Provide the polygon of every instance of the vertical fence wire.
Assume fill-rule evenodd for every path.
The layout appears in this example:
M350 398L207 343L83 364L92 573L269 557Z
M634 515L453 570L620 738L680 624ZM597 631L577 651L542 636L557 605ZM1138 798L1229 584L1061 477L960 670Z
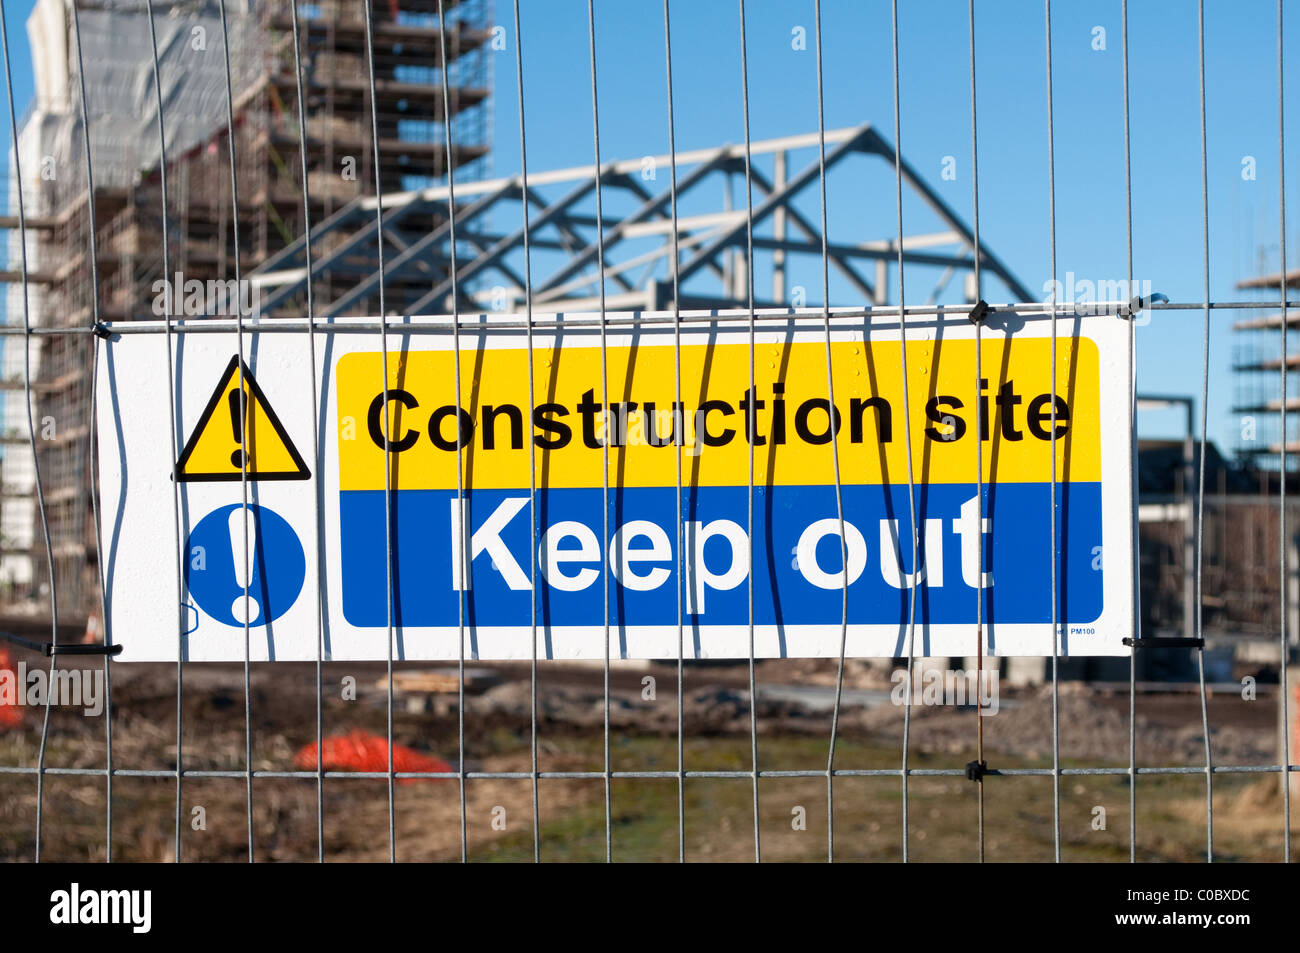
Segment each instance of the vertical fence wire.
M679 274L680 260L677 197L677 172L669 0L663 0L665 51L666 97L670 159L670 202L672 258L674 373L675 414L674 423L675 491L675 531L677 552L676 609L677 648L676 689L678 850L679 862L685 863L684 677L684 646L683 595L685 562L682 520L682 450L684 446L685 413L682 400L681 379L681 320Z
M89 391L90 424L87 428L85 457L91 501L92 525L96 549L96 577L99 584L99 605L104 645L112 645L112 634L108 616L104 566L97 556L101 549L102 536L95 459L96 433L94 422L98 405L98 362L100 349L98 277L94 227L93 178L91 171L90 135L82 59L79 21L74 9L84 144L86 148L86 161L91 227L92 271L92 299L90 327L97 333L92 333ZM105 721L105 860L112 861L113 809L112 706L110 657L105 655L102 661L105 689L104 713Z
M978 131L974 0L968 1L969 67L973 210L973 259L974 299L982 300L978 150ZM976 520L974 531L977 540L976 610L975 629L977 652L983 644L985 563L986 557L983 533L985 524L982 430L983 422L977 419L975 444L976 502ZM976 759L981 765L975 776L977 788L977 854L980 861L984 860L985 841L984 832L983 742L982 721L977 720ZM975 321L975 394L982 392L983 320ZM982 718L977 709L976 718Z
M1203 573L1204 507L1208 414L1210 333L1210 265L1205 64L1204 0L1198 0L1197 8L1198 66L1200 118L1203 275L1203 299L1204 303L1202 387L1201 398L1201 434L1197 485L1195 535L1194 543L1195 567L1194 633L1196 638L1202 640L1196 651L1205 761L1207 863L1214 860L1213 805L1213 775L1205 670L1205 649L1203 639ZM1285 445L1285 431L1281 439Z
M307 138L298 17L298 0L291 0L292 39L303 197L304 230L303 235L307 329L306 333L309 357L312 448L315 473L313 480L313 528L318 590L315 603L316 647L315 672L315 728L317 861L324 863L323 676L324 642L325 552L322 532L323 512L319 426L319 394L315 326L315 304L313 284L312 231L307 153Z
M167 145L156 28L153 10L150 6L146 13L149 27L159 145L160 195L162 258L164 279L168 293L164 295L164 318L168 397L168 420L171 460L179 460L179 440L177 432L176 408L178 391L173 350L172 277L170 266L170 228L167 180ZM184 572L185 556L181 532L181 511L180 482L174 472L172 482L172 520L177 553L176 609L177 615L176 704L176 744L173 860L178 864L181 859L181 831L183 780L183 664L185 656L185 608ZM101 581L101 599L106 598L105 587ZM108 632L108 618L105 610L105 628ZM111 725L111 707L107 714Z
M233 267L237 289L241 287L238 168L229 32L226 10L226 0L221 0L220 12L225 70L226 104L231 184ZM251 614L248 593L243 600L245 744L245 767L248 843L248 859L251 864L255 858L254 835L251 703ZM240 428L242 537L243 579L250 579L251 562L248 463L247 428ZM237 356L237 378L242 401L247 401L248 390L244 372L244 316L241 308L236 306Z
M1121 0L1124 171L1125 185L1125 205L1126 293L1130 298L1127 333L1126 371L1128 375L1127 390L1130 433L1130 471L1132 475L1132 517L1130 531L1130 541L1132 556L1131 579L1132 601L1132 638L1141 639L1140 578L1140 527L1137 501L1138 485L1136 359L1136 336L1137 316L1132 307L1134 295L1130 121L1128 18L1127 0ZM1128 714L1129 862L1136 863L1136 685L1137 647L1130 646Z
M457 592L458 686L458 788L460 812L460 843L462 864L468 861L465 749L465 592L469 579L467 551L469 544L466 523L465 491L463 475L464 451L458 432L456 444L456 478L459 531L458 575L461 585ZM448 77L444 0L438 0L438 16L442 81L442 94L448 189L449 268L452 322L453 379L456 405L461 403L460 298L458 280L455 183L449 86Z
M1058 589L1057 486L1057 348L1058 342L1056 282L1057 266L1055 183L1051 0L1045 0L1046 76L1047 106L1049 221L1052 292L1050 310L1051 415L1050 424L1050 531L1052 666L1052 751L1054 860L1059 863L1061 859L1060 787L1061 772L1059 742L1059 663L1060 645Z
M19 215L21 267L21 287L23 304L24 390L25 413L31 445L36 496L49 568L51 620L51 642L57 642L58 618L54 560L46 505L41 482L39 457L36 451L31 362L32 331L28 295L27 231L18 143L18 129L15 112L5 10L0 0L0 42L3 46L8 108L14 148L12 152L17 180L17 200ZM37 767L35 833L34 858L39 863L42 846L45 761L48 741L50 712L53 692L46 691ZM49 674L52 685L57 656L51 651Z
M83 137L86 154L87 192L92 198L88 203L90 233L92 306L90 327L97 331L99 326L99 304L94 204L93 200L94 190L91 158L89 120L85 86L79 17L74 7L73 20L76 43ZM111 675L109 657L105 656L102 663L105 682L105 751L106 779L105 842L106 860L111 860L113 804ZM93 423L87 428L86 455L91 499L92 523L98 553L101 538L100 517L94 461L95 431ZM94 420L97 404L98 362L100 339L96 332L92 335L89 391L90 417ZM112 645L112 639L107 616L103 568L97 559L96 574L100 584L100 607L105 645ZM51 579L55 569L51 563ZM18 143L15 135L15 152Z
M834 763L843 690L844 665L847 645L849 567L841 479L834 391L829 293L828 223L826 188L824 100L823 90L821 5L820 0L814 0L818 121L819 173L821 228L821 250L824 340L828 394L828 418L841 563L841 600L840 643L827 764L827 810L828 862L834 862ZM756 411L750 414L752 426L756 427Z
M392 504L392 473L390 442L391 423L386 409L383 417L385 492L385 563L387 626L386 708L387 724L387 787L389 842L389 861L396 862L395 787L393 748L394 744L393 710L394 706L393 645L397 625L394 586ZM366 38L366 57L370 103L372 142L374 168L376 223L376 245L379 280L378 290L381 346L382 397L385 409L389 406L389 374L388 370L386 284L384 249L383 198L378 122L378 101L375 81L372 13L370 1L363 4Z
M761 862L758 747L757 738L757 690L755 674L754 577L753 541L754 518L754 447L751 439L748 450L747 517L746 555L748 562L747 585L748 633L748 672L751 748L753 817L755 862ZM749 394L755 391L755 331L756 319L754 299L753 253L753 215L749 94L745 0L739 0L739 20L744 137L744 159L746 206L746 289L748 304L748 346ZM695 572L700 572L702 568L697 566Z
M604 406L605 434L602 444L602 540L601 545L602 567L602 617L604 646L603 701L604 818L607 862L612 862L611 764L610 757L610 628L609 579L603 575L616 557L622 565L622 545L617 556L609 553L609 448L611 427L618 427L614 439L621 445L623 427L627 424L621 414L617 419L611 419L612 407L609 397L603 214L599 112L597 85L596 36L593 0L588 0L587 6L590 59L596 213L596 249L598 281L602 402Z
M898 28L898 0L891 0L891 29L893 80L895 199L896 207L899 338L900 375L903 394L904 441L907 451L908 504L912 541L912 568L916 581L909 592L906 646L907 664L902 751L902 855L905 862L908 858L909 752L911 711L914 694L913 675L915 647L916 597L921 578L919 561L920 529L917 520L916 494L910 416L907 347L907 329L903 239L903 212L902 195L900 82ZM864 354L868 343L864 338Z
M540 805L539 792L537 700L538 670L536 595L537 561L536 479L534 455L529 453L530 611L531 654L530 665L530 707L531 735L530 740L534 862L540 862ZM535 405L533 313L529 198L522 48L522 34L520 28L519 0L513 0L521 171L521 202L523 218L523 244L525 268L526 348L528 394L529 408Z
M1287 599L1289 547L1286 533L1288 410L1287 373L1288 351L1287 267L1285 178L1283 0L1277 1L1278 137L1279 177L1279 215L1281 327L1280 416L1279 486L1280 620L1280 737L1279 741L1282 782L1283 820L1283 860L1289 863L1291 852L1290 795L1290 772L1289 689L1288 672L1289 652L1287 622L1288 605Z

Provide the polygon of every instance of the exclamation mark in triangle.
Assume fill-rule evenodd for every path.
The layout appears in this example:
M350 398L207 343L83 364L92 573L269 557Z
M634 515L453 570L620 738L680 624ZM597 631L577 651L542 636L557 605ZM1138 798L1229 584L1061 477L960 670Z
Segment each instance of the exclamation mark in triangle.
M226 367L175 465L175 477L181 481L302 480L311 477L308 468L248 367L235 356Z
M247 411L247 401L245 393L241 387L229 392L229 406L234 440L238 445L231 455L232 465L240 469L244 469L247 457L243 449L245 444L244 437L244 427Z

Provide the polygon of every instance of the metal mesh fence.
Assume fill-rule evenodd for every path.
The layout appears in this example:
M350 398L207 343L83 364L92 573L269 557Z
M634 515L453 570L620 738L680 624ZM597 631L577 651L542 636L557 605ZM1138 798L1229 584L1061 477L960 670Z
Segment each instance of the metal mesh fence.
M404 770L395 762L395 686L391 485L384 487L388 564L388 657L382 668L386 768L380 771L331 771L323 756L326 720L325 673L329 664L322 644L313 668L315 764L299 769L259 768L255 755L253 710L258 694L248 650L249 624L245 621L242 697L230 703L244 709L241 743L233 763L223 765L210 753L194 750L195 741L184 732L188 712L184 661L177 661L169 691L174 698L174 764L168 768L125 766L115 759L114 738L120 743L123 733L160 731L146 716L114 725L110 654L102 662L107 693L102 762L84 766L51 765L51 696L47 695L35 764L0 763L0 776L36 787L32 855L40 861L51 830L61 823L58 815L46 811L47 785L68 777L103 779L105 806L103 859L112 860L120 838L114 839L115 816L121 817L119 784L138 781L171 782L171 796L154 796L145 812L157 831L170 813L172 841L169 857L182 859L182 831L190 821L189 790L212 783L243 783L248 860L258 858L258 800L282 781L314 786L314 811L310 802L299 806L314 814L314 842L318 859L327 860L327 785L368 781L382 783L386 791L387 858L398 859L403 828L399 826L398 786L402 782L422 779L453 781L456 788L460 859L471 859L470 806L475 781L509 781L527 786L526 810L530 813L531 858L543 860L543 804L547 798L547 785L589 781L599 787L603 811L603 859L617 859L618 826L622 821L616 802L623 796L635 801L630 784L675 786L675 810L667 825L676 833L672 853L677 860L691 859L692 850L688 846L689 789L694 782L723 781L748 786L746 830L731 830L733 843L752 839L753 859L765 859L760 791L771 781L824 781L826 857L830 861L852 852L835 819L843 814L843 799L861 799L868 807L898 798L896 811L901 821L895 835L904 861L914 857L918 824L912 806L918 785L933 779L970 779L976 792L969 842L981 861L990 835L986 815L986 785L991 797L1018 797L1004 789L1034 784L1035 777L1050 785L1052 859L1062 860L1063 844L1069 840L1062 832L1063 801L1069 797L1068 785L1077 778L1124 778L1128 795L1127 853L1130 860L1138 860L1141 839L1138 825L1138 799L1145 780L1186 776L1204 781L1204 858L1215 860L1216 781L1228 775L1267 775L1284 779L1300 765L1292 763L1286 686L1290 651L1289 604L1293 600L1288 570L1286 480L1281 478L1276 508L1276 529L1265 528L1266 544L1277 550L1280 577L1277 590L1276 637L1281 661L1277 739L1281 756L1273 762L1215 764L1211 746L1212 681L1207 681L1202 611L1192 613L1190 632L1182 639L1164 639L1165 645L1193 648L1196 667L1199 725L1194 725L1203 757L1198 765L1139 764L1136 723L1139 699L1138 658L1152 649L1147 639L1133 638L1126 701L1127 751L1114 751L1114 758L1128 764L1088 765L1068 762L1061 752L1062 680L1059 644L1050 662L1050 765L990 766L984 748L984 721L976 714L964 744L974 759L965 766L931 766L913 747L913 692L904 693L901 747L894 754L897 764L861 768L844 766L842 715L846 705L845 668L852 661L845 651L849 619L847 582L841 591L840 656L835 660L827 735L824 740L824 764L804 767L762 766L763 733L758 701L757 661L754 651L753 574L750 574L749 648L741 694L747 701L745 744L728 754L731 765L688 768L692 740L687 732L687 673L692 664L684 652L683 591L676 587L679 656L664 662L675 681L675 731L670 732L665 765L653 768L617 768L619 735L610 684L619 676L616 653L611 653L610 605L606 588L602 622L605 638L605 657L599 668L602 702L600 707L598 767L576 770L546 770L546 743L539 732L539 658L536 604L532 620L533 657L527 669L527 766L525 770L466 769L467 729L474 716L466 685L474 678L466 654L466 617L463 603L460 606L460 655L454 692L458 759L450 770ZM233 320L179 321L168 311L160 325L133 327L115 321L110 327L101 311L99 247L114 238L97 222L97 202L90 201L83 207L86 220L79 233L91 254L83 320L63 326L35 322L28 310L28 250L32 213L21 187L14 189L17 274L12 278L21 290L22 324L13 322L2 328L7 346L25 348L22 393L26 434L4 455L7 468L20 447L30 452L35 468L36 550L44 550L45 586L33 590L48 603L50 641L25 642L28 647L44 653L53 679L61 664L76 654L94 654L98 649L71 643L61 619L57 567L62 559L103 570L99 561L79 561L68 545L89 537L92 544L103 545L103 516L97 506L98 496L93 467L94 429L90 424L69 436L60 452L46 450L40 440L32 358L37 340L52 335L77 353L71 363L88 376L87 385L72 398L93 404L99 356L107 332L165 334L169 343L169 361L163 372L174 391L176 368L172 365L170 343L174 335L234 330L243 354L251 337L261 333L299 334L311 342L313 408L319 406L319 387L314 375L316 348L339 330L320 319L313 281L306 281L302 317L279 321L269 328L266 321L248 322L240 315ZM890 3L890 31L893 53L894 202L897 237L897 305L873 303L860 309L831 309L830 271L834 259L827 237L826 147L822 79L822 33L820 0L813 0L814 32L810 38L817 59L819 166L818 184L821 216L821 278L824 307L792 311L792 320L801 328L822 331L826 349L826 385L834 403L834 381L831 373L832 318L857 317L867 323L892 320L900 330L900 374L907 395L907 362L904 360L908 320L933 316L974 320L978 342L983 319L989 314L1025 314L1030 319L1050 323L1053 392L1055 389L1058 306L1062 314L1069 302L1031 300L989 306L985 302L980 243L979 161L981 153L976 94L976 3L968 3L971 164L975 182L970 248L976 306L909 303L904 283L902 109L899 107L898 0ZM679 405L682 397L681 329L696 318L682 315L678 268L677 145L673 78L673 22L668 0L663 0L664 89L669 117L666 133L671 162L672 307L659 315L612 319L606 315L606 247L601 183L603 165L610 160L601 152L600 91L596 78L598 12L593 0L587 0L592 162L596 170L596 237L594 243L599 301L598 331L601 343L602 397L609 393L605 335L610 328L650 321L669 322L677 344L674 387ZM1144 311L1185 311L1201 317L1203 360L1200 368L1199 446L1206 446L1211 312L1258 311L1262 301L1215 301L1210 298L1209 189L1206 170L1204 3L1197 3L1204 269L1202 301L1173 303L1153 298L1100 302L1095 310L1129 320L1127 406L1136 431L1138 385L1134 366L1134 321ZM474 331L475 319L461 311L466 298L456 283L465 261L458 261L458 251L463 258L465 241L457 241L457 216L462 209L455 200L458 175L456 124L440 123L432 135L445 151L429 167L446 171L451 316L436 331L453 339L453 348L460 353L463 338ZM727 319L749 330L749 384L754 387L754 337L759 318L754 289L755 211L749 137L749 54L745 26L746 0L739 0L739 50L744 114L744 259L748 261L742 297L748 297L748 309ZM369 160L376 234L383 235L386 215L386 195L396 183L385 163L375 75L375 4L361 4L367 41L364 56L363 91L372 107L368 110ZM1047 170L1051 271L1056 280L1056 221L1055 149L1059 146L1053 118L1052 2L1044 2L1046 73L1043 77L1043 107L1047 117L1048 140L1042 145ZM293 78L297 85L296 114L286 120L304 143L314 135L304 93L299 30L316 29L330 18L324 6L307 10L294 0L282 25L290 29ZM1191 574L1194 586L1193 605L1202 605L1203 555L1206 549L1206 509L1214 510L1214 499L1206 500L1206 453L1197 458L1199 472L1194 480L1194 504L1191 504L1191 563L1174 563L1174 576ZM527 386L531 404L535 385L531 377L533 334L556 319L533 312L532 237L537 223L529 223L529 203L523 202L523 308L511 321L528 342L530 377ZM527 131L528 82L522 48L531 38L521 30L518 0L512 6L520 168L518 187L527 193L529 182ZM1129 175L1128 3L1121 4L1123 26L1125 221L1129 287L1133 287L1132 185ZM73 517L59 518L61 508L73 511L82 500L49 498L43 489L54 467L79 475L92 502L91 525L81 527ZM168 181L169 162L158 163L160 201L154 212L159 218L161 241L148 255L156 255L161 275L170 275L174 267L168 196L190 185ZM241 181L240 162L228 163L229 191L223 193L230 206L227 220L233 252L223 267L238 282L245 278L240 255L240 227L245 227L239 197L247 183ZM304 236L305 269L313 275L313 215L321 210L309 200L313 183L306 149L300 149L298 170L286 165L278 169L282 178L296 174L303 206L297 212ZM170 156L155 22L165 11L148 6L158 156ZM447 40L456 33L445 28L456 4L430 3L423 16L437 19L442 47L433 59L441 73L441 117L452 115ZM1281 0L1277 4L1276 71L1277 71L1279 170L1284 174L1284 40ZM986 611L982 589L970 624L970 649L978 679L987 665ZM1285 180L1279 190L1281 276L1275 305L1281 310L1281 327L1286 328L1289 313L1298 303L1287 299ZM225 61L225 155L237 155L236 86L228 50ZM387 396L390 341L409 333L400 318L375 318L368 329L378 332L384 362L382 392ZM86 89L79 93L84 179L78 186L93 196L91 117L87 112ZM1051 538L1051 551L1057 553L1056 405L1051 408L1053 469L1051 512L1041 513L1042 532ZM831 441L841 562L847 562L843 476L835 441ZM179 484L173 483L173 514L177 559L177 603L184 605L183 564L185 562ZM539 565L535 508L539 474L529 471L531 544L529 574L535 592ZM1276 823L1282 835L1282 859L1291 859L1290 784L1282 783ZM385 244L376 240L377 286L375 315L388 315ZM130 633L113 632L103 605L103 578L93 579L86 592L99 600L99 617L105 620L104 645L110 647L130 638ZM914 641L917 609L913 590L905 658L909 687L919 672ZM70 3L71 55L80 60L81 44L81 3ZM6 73L10 77L8 111L16 143L18 132L7 33L3 36ZM917 493L923 490L909 452L907 474L908 499L915 525ZM1280 435L1278 454L1281 474L1287 473L1286 401L1278 408ZM684 478L679 457L676 473L679 580L682 576L681 503ZM1135 560L1133 636L1141 636L1140 560ZM609 540L608 500L612 488L607 447L602 488L605 504L602 540ZM748 474L748 517L751 531L754 524L755 458L750 453ZM221 0L216 10L223 48L230 33L226 4ZM979 491L975 497L983 501L983 473L978 450L970 465ZM1053 564L1052 631L1058 631L1057 566ZM1281 394L1288 393L1285 330L1282 335ZM174 458L181 440L173 411L170 438ZM249 511L248 477L240 481L245 514ZM20 150L14 149L15 172L22 178ZM911 540L913 566L917 565L917 534ZM186 619L179 620L178 647L185 633ZM132 813L143 810L139 797L132 798ZM459 360L454 388L461 394ZM876 781L877 787L857 787L857 782ZM982 375L977 348L975 379ZM1136 547L1139 533L1135 522L1131 542ZM319 446L313 446L313 459L321 460ZM1170 551L1176 551L1179 539L1170 539ZM168 704L151 707L159 716ZM318 493L316 511L324 504ZM160 627L172 620L157 619Z

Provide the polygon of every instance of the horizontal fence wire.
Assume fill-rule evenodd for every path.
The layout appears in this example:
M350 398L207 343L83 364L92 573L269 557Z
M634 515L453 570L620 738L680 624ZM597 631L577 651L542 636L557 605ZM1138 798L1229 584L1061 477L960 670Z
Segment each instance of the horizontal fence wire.
M832 771L788 769L758 770L759 778L892 777L919 776L967 777L966 768L852 769L837 768ZM603 779L607 774L603 771L485 772L394 771L391 776L401 779L532 779ZM1129 774L1128 768L1062 768L986 768L986 776L1123 776ZM613 778L675 779L680 778L723 778L752 779L753 770L727 770L645 771L613 770L607 773ZM0 766L0 774L55 775L103 777L106 769L82 768ZM1215 774L1245 774L1282 773L1281 764L1265 765L1213 765L1210 772ZM1134 773L1156 775L1203 775L1207 771L1201 766L1138 767ZM187 769L180 773L183 777L206 778L245 778L248 772L241 770ZM253 778L316 779L319 773L312 771L253 770ZM319 775L331 779L387 779L390 772L327 771ZM175 770L113 769L113 777L175 777ZM1287 770L1300 773L1300 765L1290 764Z
M476 315L391 315L386 318L326 319L249 317L242 322L244 330L260 334L302 332L309 328L334 334L373 333L384 329L410 334L450 334L454 325L460 328L473 327L481 331L521 330L530 326L528 321L509 314L482 314ZM1083 316L1102 315L1126 317L1158 312L1257 311L1268 304L1260 301L1114 302L1090 303L1072 308L1058 306L1058 313ZM29 330L0 324L0 336L54 336L159 334L166 326L152 317L117 322L97 327L34 327ZM682 312L680 317L658 313L609 313L604 320L606 328L682 324L739 323L748 321L748 312L709 311ZM908 306L902 314L897 307L884 305L855 308L830 308L832 320L913 317L969 317L971 305ZM174 319L171 330L176 334L228 333L238 328L237 320L223 317ZM532 328L600 328L601 318L575 313L534 314ZM1050 313L1050 301L989 304L987 315L1012 314L1031 320ZM794 321L810 317L794 309L755 309L756 318L766 323L783 319ZM1288 309L1300 307L1300 298L1277 302Z
M681 334L684 326L733 324L748 331L748 385L755 387L755 336L758 329L786 325L822 330L829 400L833 403L831 330L857 319L872 327L894 320L899 333L905 428L909 427L906 345L909 318L935 319L971 314L971 305L906 305L898 0L890 0L898 304L831 307L821 0L814 0L822 306L819 310L765 309L755 307L753 182L746 0L738 0L738 48L744 129L746 308L733 313L683 311L680 290L676 118L670 0L663 0L667 134L670 157L671 313L608 313L596 4L586 0L597 234L594 242L599 308L595 314L535 314L529 201L522 202L523 313L481 316L462 312L458 276L456 165L451 122L445 124L447 214L450 235L450 315L389 315L385 299L385 198L381 170L379 112L371 2L364 3L379 315L371 318L323 318L317 314L312 280L307 280L303 318L267 318L238 312L235 318L173 316L169 295L162 320L101 321L95 201L89 201L90 323L71 327L33 327L28 308L28 216L21 187L15 191L20 249L23 326L0 326L0 336L24 339L23 398L35 476L34 496L47 557L52 643L60 640L49 510L36 451L31 345L32 338L91 335L91 419L96 413L99 349L119 335L147 334L165 338L170 393L177 393L172 342L190 333L236 333L238 354L245 355L247 337L267 333L305 334L310 354L313 458L319 461L317 337L346 334L380 334L381 392L386 402L389 374L388 335L450 335L455 356L453 387L461 395L461 333L523 332L528 355L528 397L533 402L534 331L568 329L600 336L601 400L608 403L608 332L621 328L668 326L673 332L674 392L682 404ZM244 780L248 861L256 861L254 780L315 781L316 860L326 859L324 781L385 780L387 792L388 860L398 859L396 782L400 780L457 780L459 801L459 859L469 860L466 781L529 780L531 786L532 859L542 860L541 781L599 780L603 785L604 860L615 860L613 780L675 780L678 860L687 860L685 781L697 779L748 780L752 807L753 858L762 861L759 780L826 779L828 861L836 860L836 778L896 778L901 781L902 859L909 859L909 777L971 777L971 768L913 768L911 747L912 692L905 694L900 768L849 769L836 766L848 632L848 571L840 588L839 650L825 770L761 769L756 678L753 551L749 552L747 661L749 764L747 770L686 769L684 610L680 454L676 466L677 593L675 770L615 770L611 757L611 620L608 587L602 605L602 770L549 771L539 769L537 572L537 490L535 463L529 463L530 598L529 771L466 770L466 647L465 597L458 593L457 770L397 771L394 763L394 642L395 642L393 484L385 466L386 656L385 668L387 771L342 771L325 769L323 748L324 663L324 501L318 485L313 492L314 541L319 557L315 608L315 769L293 771L254 769L250 631L252 613L244 612L243 690L243 768L217 770L185 767L184 725L184 618L179 618L175 669L176 766L170 770L121 767L114 759L111 660L105 655L105 767L57 767L46 764L53 693L46 693L36 766L0 765L0 776L36 776L35 860L41 860L45 829L52 822L44 810L46 777L104 778L106 795L105 859L113 859L115 778L160 778L174 780L173 860L182 860L183 783L187 778ZM1282 312L1279 645L1281 652L1279 764L1222 765L1212 762L1202 612L1193 614L1204 765L1143 767L1136 762L1136 651L1129 654L1127 767L1067 767L1060 762L1056 404L1051 405L1051 512L1042 515L1049 521L1053 644L1051 669L1051 768L998 768L984 765L983 723L977 711L974 736L978 817L973 833L979 860L985 859L984 778L1051 777L1054 860L1062 860L1060 780L1066 777L1128 777L1130 802L1128 859L1137 860L1137 777L1201 775L1205 780L1205 860L1215 860L1213 778L1218 775L1282 774L1283 859L1290 861L1290 786L1284 779L1300 767L1291 763L1287 687L1290 634L1287 627L1287 312L1300 303L1287 297L1286 250L1283 3L1276 2L1281 276L1277 291ZM1263 301L1211 301L1204 0L1196 2L1201 184L1202 300L1178 302L1146 297L1128 301L1058 302L1055 289L1047 300L983 305L975 0L967 1L972 172L972 263L975 297L987 310L975 321L975 378L979 386L982 321L1003 314L1050 322L1051 391L1056 392L1058 320L1071 314L1105 314L1127 317L1127 412L1133 428L1132 466L1136 477L1136 327L1142 315L1158 312L1198 312L1201 317L1200 448L1208 447L1210 316L1215 311L1259 310ZM236 160L236 96L225 0L219 6L224 58L226 113L235 255L230 264L237 284L244 280L240 259L240 177ZM1055 127L1053 121L1052 0L1044 0L1047 196L1053 288L1057 274ZM153 5L147 9L162 188L162 274L171 274L167 195L168 137L164 120L164 96ZM1126 287L1133 288L1128 0L1121 0ZM530 192L520 0L512 0L520 172L516 179L525 196ZM78 2L69 5L79 84L86 191L95 196ZM1196 481L1193 578L1196 605L1202 605L1204 551L1205 452ZM304 143L308 128L297 0L290 0L297 130ZM306 275L314 275L307 149L299 149ZM172 481L172 515L177 557L177 601L183 603L184 555L179 481ZM837 441L830 441L842 565L848 562L841 469ZM450 117L446 18L443 2L437 4L443 117ZM93 524L97 544L103 537L94 459L94 427L85 441ZM987 649L984 591L978 585L972 645L981 674ZM609 536L609 443L603 441L601 559L606 562ZM0 4L10 128L16 144L20 129L16 116L8 37ZM915 587L909 596L906 635L907 686L913 685L916 621ZM248 472L240 471L244 577L249 578ZM467 547L460 442L456 442L462 573ZM102 564L97 567L105 644L115 645ZM748 447L747 530L754 538L754 441ZM907 429L907 498L915 527L917 487ZM1135 559L1132 579L1134 635L1140 624L1140 560ZM978 518L983 521L984 470L978 441L975 462ZM173 402L169 402L169 445L174 459L181 434ZM13 149L14 172L21 182L21 150ZM918 534L911 541L912 567L918 566ZM978 578L982 583L985 555L979 547ZM1138 549L1137 514L1130 542ZM60 653L50 652L51 678ZM241 452L247 457L246 436L239 434ZM388 419L381 444L389 450Z

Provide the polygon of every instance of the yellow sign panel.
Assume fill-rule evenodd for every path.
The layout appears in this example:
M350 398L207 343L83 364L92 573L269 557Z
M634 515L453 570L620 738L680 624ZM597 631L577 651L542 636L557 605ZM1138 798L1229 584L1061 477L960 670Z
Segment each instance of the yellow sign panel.
M176 478L183 482L218 481L240 481L246 475L248 480L293 480L310 478L310 473L247 366L236 355L231 360L176 463Z
M906 346L908 393L904 394L899 343L838 341L832 344L833 404L827 382L826 345L814 342L759 343L753 353L753 391L748 344L686 345L680 349L681 406L677 406L674 349L666 346L609 346L605 357L609 394L602 394L602 352L596 347L537 347L533 353L534 395L529 407L527 350L518 348L465 351L460 354L462 393L455 400L453 354L447 351L390 352L386 389L380 352L353 352L337 363L340 490L384 490L386 457L391 489L455 489L458 449L464 485L479 488L527 488L530 465L540 486L600 487L606 451L611 486L674 486L676 443L685 486L732 486L748 484L751 453L756 486L833 484L832 439L838 449L841 480L846 485L908 482L908 436L916 484L973 482L979 458L984 482L1048 482L1052 477L1052 445L1056 451L1055 478L1061 482L1101 480L1099 348L1090 338L1076 337L1057 342L1054 392L1050 339L984 339L977 382L975 340L910 340Z

